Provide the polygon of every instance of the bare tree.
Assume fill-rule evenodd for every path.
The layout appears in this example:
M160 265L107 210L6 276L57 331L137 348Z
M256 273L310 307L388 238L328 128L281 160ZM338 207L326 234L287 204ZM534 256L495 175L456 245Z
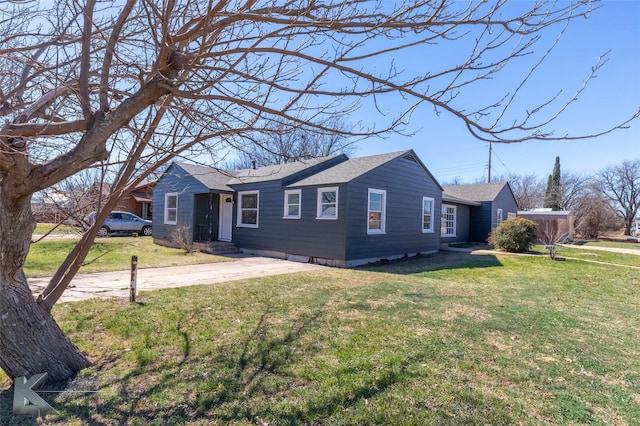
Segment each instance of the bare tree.
M545 221L538 222L537 232L539 240L543 245L545 249L548 253L551 259L556 259L556 258L560 245L572 237L569 230L564 230L558 220L547 220Z
M547 189L545 193L545 207L550 207L554 210L572 210L576 205L580 198L590 185L590 178L582 174L573 172L564 172L560 176L559 169L559 159L556 157L556 163L553 174L549 176Z
M241 145L234 146L240 157L230 168L237 169L280 164L343 153L348 154L354 151L353 142L345 136L350 130L342 119L338 117L332 117L328 127L341 130L341 132L328 132L312 128L308 129L301 127L289 128L281 124L274 125L269 130L258 133L254 136L240 141Z
M54 214L50 216L54 219L56 224L66 223L80 227L84 225L83 220L90 212L98 210L108 196L109 185L105 181L106 176L98 168L90 168L81 171L72 176L45 189L38 194L45 203L52 209Z
M560 194L560 206L562 210L572 211L576 208L582 195L589 191L591 184L591 178L583 174L570 171L563 172L561 179L559 188Z
M502 181L510 182L509 183L517 203L518 210L531 210L542 206L544 200L545 190L545 184L539 177L534 174L523 175L512 173L496 176L493 180L497 182Z
M477 139L499 142L570 139L597 136L625 126L637 113L597 133L586 135L554 135L552 122L572 105L606 60L600 59L572 95L550 93L548 98L522 109L515 108L537 70L573 19L589 17L595 2L538 2L507 9L506 1L461 3L437 0L407 2L297 1L232 1L204 2L196 0L124 0L120 2L61 0L54 2L18 1L0 3L0 114L4 119L0 134L0 366L11 378L46 371L53 382L64 379L90 364L55 323L50 311L81 265L100 226L89 229L42 293L35 299L22 272L35 223L30 206L32 195L96 164L109 169L114 177L105 203L95 220L98 226L121 197L174 157L194 155L204 148L212 153L263 131L269 132L274 123L355 137L378 135L402 128L417 105L426 104L458 118ZM480 104L469 88L491 80L499 82L508 62L538 58L515 86ZM412 58L434 56L453 44L464 54L451 62L437 61L415 73L401 72L395 58L400 50ZM333 127L330 117L345 116L360 106L370 106L370 122L348 130ZM407 99L407 109L389 114L386 103L395 98ZM546 38L555 27L556 35Z
M626 160L618 165L608 167L600 171L597 177L598 186L601 193L607 197L615 207L619 217L623 219L624 223L624 235L630 235L630 231L634 221L640 210L640 159Z
M595 188L592 187L587 190L582 192L571 209L575 211L575 230L577 234L586 239L597 239L603 231L615 228L619 230L620 220L616 211L612 206L610 200Z

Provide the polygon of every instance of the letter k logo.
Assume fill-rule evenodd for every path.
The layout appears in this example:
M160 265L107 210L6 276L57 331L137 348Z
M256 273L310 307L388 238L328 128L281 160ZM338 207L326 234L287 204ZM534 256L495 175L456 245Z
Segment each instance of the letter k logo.
M44 373L34 375L28 380L24 377L19 377L15 379L14 384L13 414L26 415L34 415L41 416L53 412L57 412L47 402L34 392L47 380L48 374Z

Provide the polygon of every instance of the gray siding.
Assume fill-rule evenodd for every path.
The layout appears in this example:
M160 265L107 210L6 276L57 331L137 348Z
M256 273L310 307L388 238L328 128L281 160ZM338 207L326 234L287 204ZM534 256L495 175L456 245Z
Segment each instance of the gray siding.
M442 243L449 243L466 242L470 241L470 210L471 206L449 202L443 203L445 204L452 205L456 207L456 237L442 237L441 240Z
M153 207L154 211L153 220L153 234L154 240L169 241L173 239L173 234L176 229L181 226L186 226L193 230L194 212L194 200L195 194L209 192L207 188L177 165L172 165L159 180L155 187L153 193ZM178 193L177 216L177 225L168 225L164 223L165 193Z
M393 257L398 255L429 252L439 250L441 198L442 191L421 166L415 162L399 157L352 181L348 187L348 203L347 260ZM384 234L367 234L368 189L386 190L386 225ZM422 233L422 197L434 198L434 233Z
M472 206L470 214L470 236L469 234L470 241L479 242L485 242L491 230L492 216L492 201L483 201L480 206Z
M503 209L502 219L503 221L508 219L508 213L518 214L517 204L515 199L512 193L509 189L509 187L505 185L499 193L493 202L492 231L497 225L497 209Z
M517 213L517 205L512 193L506 185L498 194L493 201L485 201L481 202L481 206L471 208L470 233L470 241L485 242L492 231L497 225L497 209L501 208L503 211L503 220L508 219L508 213Z
M431 252L439 249L440 235L441 189L419 164L402 158L398 158L346 184L314 186L298 188L285 188L276 182L241 185L233 186L236 191L250 191L259 190L259 228L235 227L233 242L241 248L281 252L289 254L346 261L390 257L406 254ZM367 234L368 188L386 191L386 219L385 234ZM317 220L317 192L319 188L338 186L338 220ZM301 189L301 219L284 219L284 189ZM434 198L434 233L422 233L422 197Z
M303 256L323 260L334 260L343 265L356 264L361 261L400 257L405 254L424 253L438 251L440 243L440 224L442 189L420 162L411 160L412 156L403 155L375 165L343 181L330 174L303 187L286 186L293 180L299 179L346 159L341 157L282 180L230 184L235 190L232 241L241 248ZM211 191L203 184L187 173L178 165L173 165L161 178L154 191L154 237L161 241L171 241L173 231L180 226L189 227L195 240L214 240L218 238L219 204L218 191ZM385 234L368 234L368 189L382 190L386 192L386 207ZM237 225L239 191L259 191L258 228ZM338 216L336 220L316 219L318 188L338 187ZM284 219L284 196L287 189L301 189L301 219ZM164 203L166 193L178 193L178 225L164 225ZM424 196L434 199L433 232L422 233L422 202ZM468 228L463 225L464 218L469 218L469 208L458 209L458 235L468 235ZM334 179L341 184L329 183Z
M316 219L317 209L317 187L302 188L301 199L301 219L284 219L284 195L285 189L277 182L240 185L234 187L238 192L259 190L259 228L234 227L233 242L239 247L260 250L275 251L289 254L332 259L344 259L345 254L346 190L344 186L339 187L338 194L338 220L322 220Z

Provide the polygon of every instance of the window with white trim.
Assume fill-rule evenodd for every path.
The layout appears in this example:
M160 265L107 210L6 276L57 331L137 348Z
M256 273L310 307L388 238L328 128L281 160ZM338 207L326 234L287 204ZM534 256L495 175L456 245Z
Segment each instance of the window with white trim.
M368 189L368 216L367 234L385 234L386 210L386 190Z
M237 213L237 227L249 227L256 228L258 227L259 205L259 191L245 191L238 193L239 201L239 205Z
M496 222L498 226L499 225L502 223L503 219L503 210L501 209L497 209L497 218Z
M441 237L456 237L456 206L443 204L442 206L441 223Z
M165 193L164 216L164 224L173 225L177 225L177 217L178 197L178 193Z
M317 219L337 219L338 215L338 187L328 187L326 188L318 188L317 209Z
M434 216L434 199L427 197L423 197L422 204L422 232L425 233L433 232L434 230L433 222Z
M301 192L300 188L295 190L286 190L284 194L284 214L283 218L288 219L301 219Z

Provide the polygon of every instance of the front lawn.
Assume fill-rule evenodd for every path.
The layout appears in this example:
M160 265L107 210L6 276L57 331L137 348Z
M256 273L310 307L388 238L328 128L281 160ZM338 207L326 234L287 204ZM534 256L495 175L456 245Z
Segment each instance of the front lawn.
M105 272L130 269L132 255L138 256L138 267L145 268L185 265L229 261L229 258L200 253L186 255L184 250L170 248L153 244L153 239L149 237L109 237L107 238L97 238L79 273ZM52 276L76 243L76 239L60 238L42 240L31 245L24 269L27 277L35 277Z
M590 248L596 246L585 246L575 247L563 246L558 248L558 256L589 261L605 262L613 264L631 266L640 268L640 251L636 254L631 254L612 252ZM548 253L542 245L535 245L532 250L536 252L546 254Z
M205 425L390 424L439 425L637 424L640 412L640 277L636 269L573 261L555 262L543 256L480 255L448 252L355 270L333 269L205 286L142 293L138 304L98 299L57 305L52 312L69 336L94 362L67 386L72 392L46 397L61 414L48 416L44 424L164 425L169 424ZM0 418L10 418L10 399L0 398Z
M589 241L578 245L586 247L594 246L597 247L606 247L621 248L637 250L640 252L640 244L635 242L610 241L606 241L602 240L603 241ZM635 237L629 237L632 238L637 238Z
M67 225L48 223L38 223L34 231L34 235L42 235L46 234L55 235L72 235L79 236L83 231L80 227L76 227Z

